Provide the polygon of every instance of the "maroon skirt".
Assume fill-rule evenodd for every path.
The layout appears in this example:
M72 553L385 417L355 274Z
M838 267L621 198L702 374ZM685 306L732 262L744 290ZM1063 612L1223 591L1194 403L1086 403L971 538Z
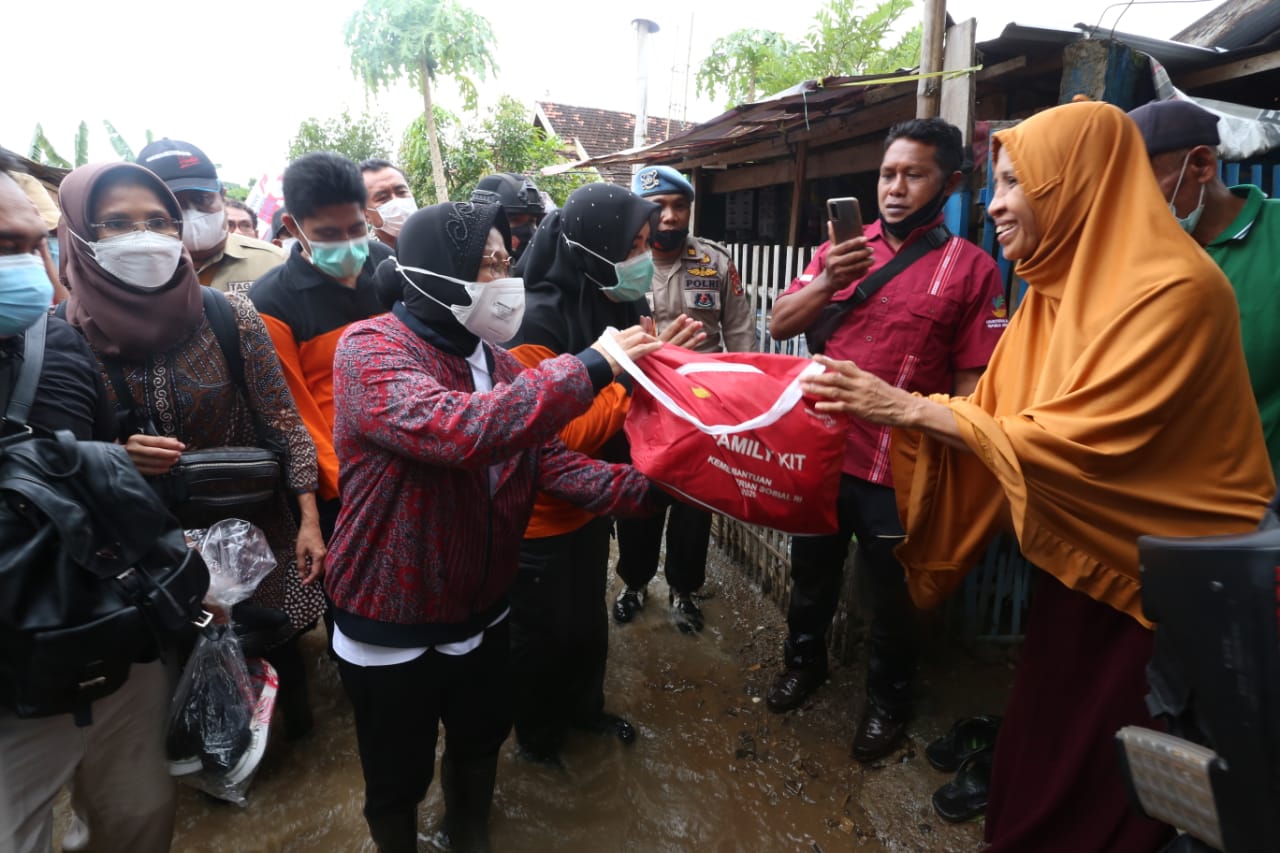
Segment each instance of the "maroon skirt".
M985 828L986 851L1035 851L1039 853L1114 851L1141 853L1160 850L1175 834L1170 826L1142 817L1129 802L1113 737L1123 725L1155 726L1143 701L1148 688L1144 670L1151 657L1153 634L1130 617L1079 592L1071 591L1046 572L1038 572L1022 656L995 749Z

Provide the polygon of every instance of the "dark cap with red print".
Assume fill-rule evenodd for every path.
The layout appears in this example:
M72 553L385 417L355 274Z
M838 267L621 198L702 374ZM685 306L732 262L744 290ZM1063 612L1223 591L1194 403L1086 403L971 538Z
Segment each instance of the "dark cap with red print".
M185 142L164 138L146 145L139 154L136 161L162 179L172 191L193 190L219 192L221 187L214 164L198 147Z

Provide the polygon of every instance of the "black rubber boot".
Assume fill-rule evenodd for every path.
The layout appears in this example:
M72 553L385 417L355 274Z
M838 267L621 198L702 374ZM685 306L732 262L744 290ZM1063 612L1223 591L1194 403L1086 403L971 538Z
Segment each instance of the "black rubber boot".
M441 764L441 781L446 810L441 829L450 849L458 853L489 853L491 849L488 828L488 821L496 777L497 755L457 760L446 750Z
M371 836L380 853L417 853L417 816L416 808L406 813L396 813L366 816Z
M296 740L308 734L313 728L313 717L309 704L306 669L298 644L298 636L294 636L286 642L268 651L264 656L276 671L279 679L277 704L284 723L285 736L289 740Z

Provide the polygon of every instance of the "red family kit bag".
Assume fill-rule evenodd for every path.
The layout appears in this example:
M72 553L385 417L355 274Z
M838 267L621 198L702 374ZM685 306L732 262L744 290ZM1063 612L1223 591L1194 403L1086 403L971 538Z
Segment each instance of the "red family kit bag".
M608 334L603 340L611 356L634 378L636 386L625 427L634 467L678 497L745 522L802 536L837 532L836 504L846 439L845 418L816 411L799 389L802 378L823 372L821 364L797 357L762 353L700 353L668 344L636 364Z

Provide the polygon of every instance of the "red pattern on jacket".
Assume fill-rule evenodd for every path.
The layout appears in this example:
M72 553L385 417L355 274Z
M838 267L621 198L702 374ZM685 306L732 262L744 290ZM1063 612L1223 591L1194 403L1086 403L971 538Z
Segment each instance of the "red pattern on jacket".
M504 350L494 347L493 390L476 394L467 360L433 347L392 314L353 324L339 342L334 363L335 415L334 442L340 463L341 513L329 548L326 585L344 632L355 638L394 646L443 641L440 636L409 628L462 623L502 603L517 571L519 547L538 488L602 514L633 515L649 513L649 481L629 466L603 463L567 449L555 435L566 423L589 408L594 396L587 370L577 357L565 354L527 370ZM372 636L365 619L385 624L397 637ZM498 487L490 498L488 465L502 464ZM343 613L359 617L350 632Z

